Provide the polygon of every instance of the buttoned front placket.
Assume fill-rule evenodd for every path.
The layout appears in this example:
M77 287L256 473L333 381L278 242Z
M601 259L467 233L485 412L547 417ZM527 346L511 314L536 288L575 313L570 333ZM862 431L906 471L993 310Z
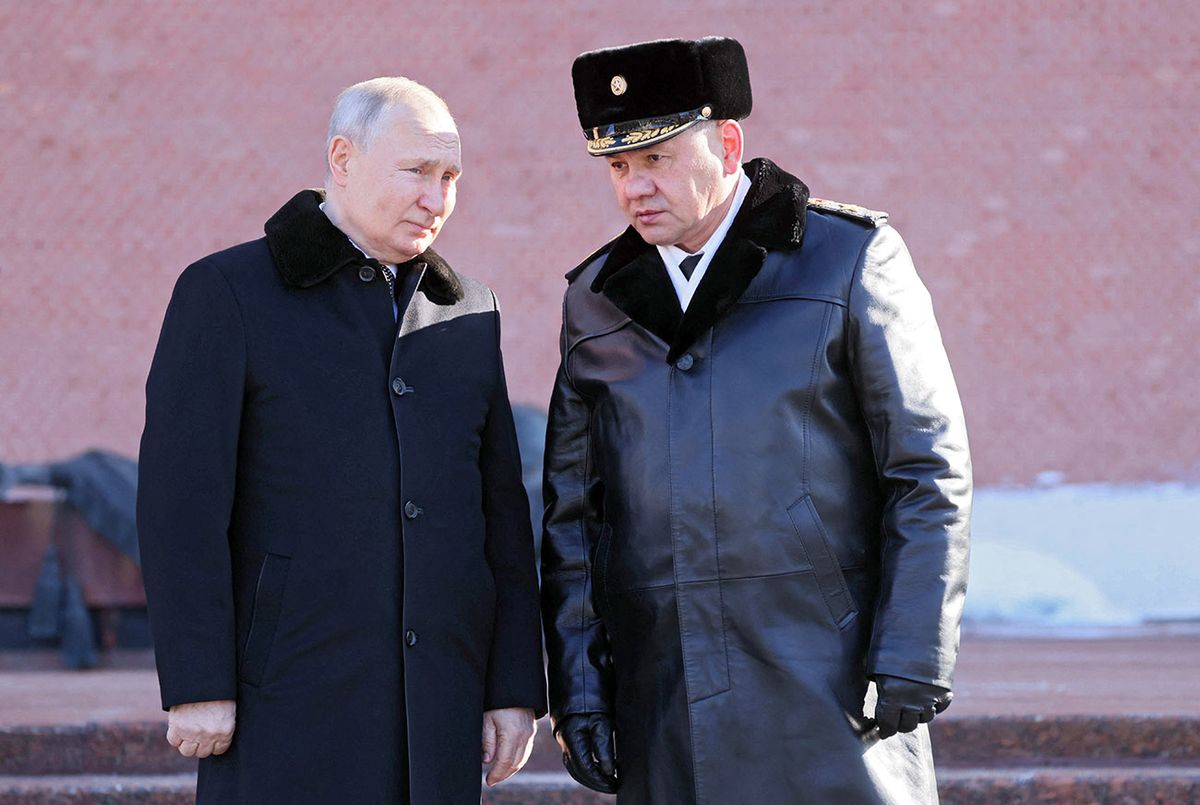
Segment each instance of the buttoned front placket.
M406 333L405 322L409 315L411 306L422 304L416 293L427 269L427 263L417 262L401 277L394 281L400 285L390 287L396 298L397 310L397 328L390 361L390 395L400 468L398 488L402 503L401 540L402 576L407 565L405 542L420 534L419 520L425 513L419 501L411 499L405 480L413 468L407 464L402 435L406 424L413 416L412 410L420 390L420 377L413 374L414 364L404 364L403 340ZM406 653L415 650L418 644L417 626L411 622L406 602L401 601L401 615ZM407 597L409 586L405 578L402 595Z
M721 595L719 537L716 528L714 490L712 485L688 483L683 478L714 478L714 457L712 397L713 369L710 359L712 336L711 331L668 367L668 452L671 538L677 602L688 698L691 703L727 690L730 684Z

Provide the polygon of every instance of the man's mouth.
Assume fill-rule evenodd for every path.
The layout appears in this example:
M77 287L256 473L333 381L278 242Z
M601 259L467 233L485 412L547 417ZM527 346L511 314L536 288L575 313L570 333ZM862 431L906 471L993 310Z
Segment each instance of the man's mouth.
M660 210L646 210L635 213L636 220L641 223L652 223L658 219L664 212Z

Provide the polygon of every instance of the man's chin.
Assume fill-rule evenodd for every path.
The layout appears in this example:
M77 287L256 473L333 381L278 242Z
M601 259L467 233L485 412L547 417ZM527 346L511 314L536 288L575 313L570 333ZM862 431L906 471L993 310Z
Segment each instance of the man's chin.
M658 225L642 223L638 221L633 221L633 227L647 244L654 245L667 245L674 242L672 234L663 227Z
M395 261L401 263L413 259L428 249L432 244L437 235L396 244L394 247L398 256L402 256L402 259Z

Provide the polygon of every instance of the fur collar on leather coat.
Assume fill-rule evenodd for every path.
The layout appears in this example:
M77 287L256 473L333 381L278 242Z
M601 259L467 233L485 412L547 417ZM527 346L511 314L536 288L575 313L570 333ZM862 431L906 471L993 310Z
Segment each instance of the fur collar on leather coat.
M656 248L645 242L632 226L566 276L572 280L598 257L607 252L608 258L590 286L592 291L605 294L617 307L670 345L667 362L674 362L735 303L758 273L769 251L789 251L801 248L809 191L803 182L762 157L743 165L752 183L749 193L707 270L686 312L682 312L675 292Z

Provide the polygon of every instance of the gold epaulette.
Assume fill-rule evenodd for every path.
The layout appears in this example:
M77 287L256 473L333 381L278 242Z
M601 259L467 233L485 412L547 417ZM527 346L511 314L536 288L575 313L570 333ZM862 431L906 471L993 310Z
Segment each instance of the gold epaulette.
M887 212L868 209L858 205L844 203L817 198L809 198L807 206L826 212L832 213L867 223L876 228L888 222L889 215Z

